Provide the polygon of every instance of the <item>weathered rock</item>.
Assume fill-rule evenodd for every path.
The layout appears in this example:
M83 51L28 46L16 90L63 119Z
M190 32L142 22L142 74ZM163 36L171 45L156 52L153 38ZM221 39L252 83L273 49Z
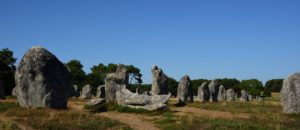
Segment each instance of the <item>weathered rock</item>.
M145 95L149 95L148 96L152 95L150 91L146 91L142 93Z
M281 91L281 104L283 108L283 112L286 113L300 113L300 73L295 73L291 75L290 75L283 81L283 85Z
M105 99L103 98L98 98L96 99L91 99L88 103L87 101L86 105L91 106L95 106L95 107L99 106L104 103L105 103Z
M128 83L128 74L127 69L124 65L120 64L119 64L115 73L109 73L106 78L105 81L105 91L106 101L109 102L116 102L116 92L122 90L122 89L127 87Z
M210 92L209 94L209 89L206 82L202 83L202 84L198 89L198 95L197 95L199 102L203 102L201 103L208 101L209 100Z
M69 71L65 65L61 62L51 53L45 49L41 47L35 46L28 50L21 60L16 70L15 75L17 96L20 106L25 107L39 107L62 108L66 108L68 99L71 93L72 86L71 81L71 75Z
M217 101L225 101L226 99L227 93L223 85L222 84L219 88L218 95L217 99L219 100Z
M116 96L117 102L119 105L126 106L133 108L140 108L151 111L164 108L166 107L166 103L169 99L171 95L172 94L164 95L155 95L151 96L142 94L133 93L127 89L125 88L120 91L117 91Z
M257 96L256 99L258 101L263 101L263 97Z
M158 68L155 64L152 68L152 87L151 89L152 95L167 95L168 93L168 79L167 75L164 74L162 69Z
M136 93L138 94L142 94L143 93L141 89L138 87L136 89Z
M253 101L253 96L252 95L248 95L248 98L250 102Z
M12 91L12 96L17 96L17 88L15 86Z
M236 94L235 93L233 89L228 89L227 92L227 99L226 97L227 101L234 101L235 99Z
M217 101L218 93L217 84L216 80L212 80L209 85L208 87L209 87L210 96L209 101L212 102L216 102Z
M105 98L105 85L100 85L97 89L96 99L97 98Z
M81 94L80 90L77 85L73 85L73 93L72 97L78 98Z
M4 99L5 98L4 93L4 88L2 80L0 80L0 99Z
M94 88L90 85L89 84L85 85L82 89L80 97L82 99L90 99L92 96L92 88Z
M244 90L242 90L241 93L240 101L244 102L249 101L248 98L248 93Z
M179 83L177 90L177 96L179 100L180 104L181 102L184 103L188 101L193 102L193 91L191 83L189 76L186 75L182 77Z

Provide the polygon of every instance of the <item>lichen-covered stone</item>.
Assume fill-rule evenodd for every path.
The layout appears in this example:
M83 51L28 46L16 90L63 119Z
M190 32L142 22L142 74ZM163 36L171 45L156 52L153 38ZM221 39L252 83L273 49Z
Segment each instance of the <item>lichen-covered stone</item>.
M21 60L17 68L15 73L16 87L18 101L21 107L39 107L62 108L66 108L68 99L71 93L72 86L71 81L71 75L69 71L65 65L61 62L51 53L44 48L35 46L28 50Z

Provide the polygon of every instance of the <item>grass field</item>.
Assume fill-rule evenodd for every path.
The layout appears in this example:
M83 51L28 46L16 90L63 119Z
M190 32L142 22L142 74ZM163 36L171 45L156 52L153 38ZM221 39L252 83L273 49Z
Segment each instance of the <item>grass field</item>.
M86 101L74 99L70 100L75 105L82 107L83 111L73 110L60 110L44 109L40 108L36 109L28 109L20 108L15 102L0 102L0 129L8 129L6 130L28 127L35 130L64 130L62 129L73 130L128 129L140 129L139 127L135 127L136 123L129 122L137 117L140 124L145 123L145 124L142 128L146 129L148 128L147 124L152 124L156 129L171 130L187 130L210 129L226 129L252 130L256 129L263 130L300 130L300 114L293 114L291 115L283 114L279 99L279 94L274 93L273 97L267 98L261 102L256 101L252 102L242 102L238 101L230 102L204 103L194 102L182 107L175 107L177 100L172 98L168 103L168 109L150 112L142 109L132 109L127 107L123 107L115 104L104 104L105 109L101 108L101 111L95 111L95 109L84 106ZM106 117L96 116L98 113L106 113ZM126 113L125 118L122 113ZM124 119L128 119L129 121L124 121Z

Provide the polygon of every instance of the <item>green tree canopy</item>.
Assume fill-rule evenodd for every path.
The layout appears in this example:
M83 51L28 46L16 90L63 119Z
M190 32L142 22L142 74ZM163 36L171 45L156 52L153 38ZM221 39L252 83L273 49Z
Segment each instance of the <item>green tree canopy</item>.
M261 93L262 92L266 91L265 90L263 86L262 82L256 79L251 79L249 80L245 80L241 81L241 82L240 86L242 90L245 90L250 94L254 96L262 96Z
M80 88L84 85L84 81L86 77L86 75L84 71L83 70L83 66L79 60L70 60L66 65L69 69L72 75L72 80L73 84L75 84L79 86Z
M11 95L12 90L15 86L15 82L14 73L16 69L15 65L14 65L17 59L13 57L13 51L12 51L7 48L0 50L0 79L3 81L5 89L4 87L5 96L6 95Z
M173 78L169 77L168 80L168 90L172 95L173 96L177 96L177 94L178 82Z
M265 85L265 88L271 91L272 92L280 92L283 84L283 80L285 79L274 79L267 81Z

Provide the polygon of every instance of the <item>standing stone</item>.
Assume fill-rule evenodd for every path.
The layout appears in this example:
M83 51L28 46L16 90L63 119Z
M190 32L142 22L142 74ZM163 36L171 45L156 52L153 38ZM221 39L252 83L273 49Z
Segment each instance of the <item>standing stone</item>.
M105 85L100 85L97 89L96 99L97 98L105 98Z
M209 85L208 88L209 86L210 96L209 101L212 102L216 102L217 100L218 93L217 90L217 82L214 80L212 80Z
M79 89L77 85L73 85L73 96L71 96L77 98L80 97L81 94Z
M252 95L248 95L248 98L250 102L253 101L253 96Z
M109 102L116 102L116 92L122 90L122 89L127 87L128 83L128 80L129 76L127 70L127 69L124 65L120 64L117 67L117 68L115 73L109 73L106 78L105 81L105 91L106 101Z
M83 99L90 99L92 96L92 88L94 88L90 85L89 84L85 85L82 89L80 98Z
M35 46L28 50L21 60L17 68L15 73L16 87L18 101L21 107L43 107L58 108L58 109L62 108L66 108L68 99L71 93L72 86L71 81L71 75L69 71L65 65L61 62L51 53L44 48Z
M168 77L164 74L162 69L158 68L155 64L152 68L152 87L151 89L152 95L168 95Z
M227 94L225 89L223 85L222 84L219 88L218 95L218 99L217 97L218 101L225 101L226 99L226 94Z
M202 83L202 84L198 89L198 96L197 96L199 100L199 102L203 103L204 102L208 101L209 99L210 94L209 93L209 89L206 82Z
M234 101L235 99L236 94L235 93L233 89L228 89L227 92L227 99L226 97L227 101Z
M12 96L17 96L17 90L15 86L12 91Z
M258 102L263 101L263 98L259 96L257 96L257 101L260 101Z
M4 88L2 80L0 80L0 99L5 99L4 92Z
M283 108L283 112L286 113L300 113L300 73L295 73L291 75L290 75L283 81L283 85L281 91L281 104Z
M244 102L248 101L248 93L244 90L242 90L241 93L240 101Z
M177 96L179 100L180 104L182 102L184 103L188 101L194 102L193 101L193 91L191 83L189 76L186 75L182 77L180 82L179 83L177 90Z
M137 87L136 90L137 95L138 94L142 94L143 93L141 89L139 88L141 87Z

